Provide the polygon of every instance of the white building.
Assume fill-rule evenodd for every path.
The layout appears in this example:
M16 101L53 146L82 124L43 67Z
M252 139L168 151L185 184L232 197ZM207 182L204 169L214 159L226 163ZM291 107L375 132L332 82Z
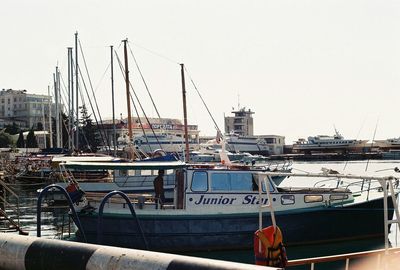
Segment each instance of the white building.
M45 125L46 129L49 127L49 107L52 107L52 114L55 115L55 108L54 104L51 104L51 96L45 95L28 94L26 90L20 90L4 89L0 91L0 119L8 123L17 123L22 128L36 128L39 122Z
M254 132L252 113L253 114L255 113L249 109L247 111L245 107L242 108L236 111L231 112L235 115L233 116L225 116L225 132L226 134L233 133L243 136L253 136Z

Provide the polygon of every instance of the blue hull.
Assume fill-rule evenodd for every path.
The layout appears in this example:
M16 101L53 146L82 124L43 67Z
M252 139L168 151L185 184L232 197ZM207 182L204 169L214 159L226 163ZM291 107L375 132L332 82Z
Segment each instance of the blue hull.
M253 234L258 228L258 213L253 214L189 216L183 217L176 216L165 218L156 215L149 217L138 217L150 250L165 251L190 251L240 249L251 248L253 244ZM291 213L276 214L277 223L283 233L285 245L297 245L376 237L384 235L383 199L380 199L346 207L330 207L322 209L314 209L306 211L295 211ZM132 248L145 249L144 243L134 220L126 215L103 215L102 241L100 244ZM80 219L89 243L97 243L97 232L98 216L94 214L80 214ZM271 225L270 215L266 213L263 218L263 227ZM389 199L389 219L393 217L393 205ZM77 235L79 240L80 236L79 231Z

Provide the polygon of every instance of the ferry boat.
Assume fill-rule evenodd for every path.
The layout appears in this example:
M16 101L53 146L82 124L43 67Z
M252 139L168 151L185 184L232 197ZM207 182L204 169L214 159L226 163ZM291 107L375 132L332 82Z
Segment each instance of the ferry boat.
M145 153L150 154L157 150L161 149L167 153L182 153L185 148L185 141L183 137L175 134L160 133L156 134L151 134L146 135L140 134L134 136L133 140L133 144L136 148ZM199 143L195 140L189 140L189 147L190 151L194 151L199 149ZM128 144L128 135L122 135L118 140L120 147Z
M362 151L362 148L366 146L367 140L346 139L335 129L335 135L331 136L325 135L309 136L307 140L303 139L300 139L293 144L293 152L296 153L303 152L320 151L320 152L333 150L350 151Z
M398 138L391 138L384 140L374 140L374 146L378 147L383 150L398 149L400 149L400 137Z
M268 150L268 146L265 141L256 137L252 136L244 136L236 134L231 133L224 136L225 141L227 150L233 153L246 153L258 155L267 155L269 154ZM200 151L207 152L213 152L217 151L221 149L221 145L216 138L205 143L200 145Z
M309 174L287 174L268 172L236 170L216 167L212 169L196 167L178 162L150 164L133 163L114 166L113 169L149 170L162 169L175 171L174 200L170 203L161 205L149 194L129 195L130 202L116 197L104 201L97 195L86 194L86 199L74 205L78 215L74 218L79 228L77 235L79 240L87 239L87 242L132 248L165 251L185 251L252 248L253 244L253 234L258 229L260 210L264 204L271 202L274 208L276 222L281 229L286 245L297 245L383 236L384 232L383 194L379 188L353 191L347 188L281 188L276 186L270 178L275 175L311 177L316 176L363 179L368 182L374 179L370 177L332 174L315 175ZM271 226L270 213L261 213L264 217L262 227ZM393 206L389 200L388 218L393 218ZM267 188L270 192L270 201L266 195ZM382 178L378 181L385 181L393 178ZM113 193L106 196L108 198L117 193Z

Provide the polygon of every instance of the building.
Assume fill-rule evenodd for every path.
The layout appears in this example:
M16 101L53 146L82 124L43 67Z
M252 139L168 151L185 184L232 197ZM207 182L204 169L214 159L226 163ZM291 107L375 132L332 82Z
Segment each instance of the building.
M49 107L52 107L52 114L55 115L55 106L51 102L51 96L45 95L28 94L26 90L4 89L0 91L0 119L4 123L16 123L21 128L37 128L38 123L43 123L45 127L49 127Z
M272 155L277 155L284 154L285 142L285 138L284 136L276 135L256 135L256 137L264 141L268 148L268 152Z
M141 118L133 117L132 120L132 129L133 137L143 135L143 129L146 135L152 135L153 130L155 134L171 134L180 137L184 138L184 126L180 119L164 118L148 118L150 125L147 121L146 118L142 117ZM119 138L124 137L128 134L128 130L127 119L123 119L119 120L116 120L116 137ZM188 125L188 131L189 141L199 144L199 131L197 125ZM107 133L107 138L111 145L113 144L109 141L112 141L113 135L113 129L112 120L107 120L103 121L104 128Z
M230 133L234 133L243 136L253 136L254 132L254 130L252 114L255 114L249 108L247 111L245 107L242 108L236 111L231 112L235 115L233 116L225 116L225 133L229 134Z

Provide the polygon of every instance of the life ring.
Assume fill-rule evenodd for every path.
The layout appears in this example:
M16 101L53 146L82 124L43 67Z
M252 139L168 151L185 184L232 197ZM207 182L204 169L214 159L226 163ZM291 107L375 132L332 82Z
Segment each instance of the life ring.
M256 265L270 266L275 267L279 267L284 268L287 263L287 258L286 251L283 244L283 238L281 230L277 227L269 226L261 230L257 230L254 235L254 250Z

